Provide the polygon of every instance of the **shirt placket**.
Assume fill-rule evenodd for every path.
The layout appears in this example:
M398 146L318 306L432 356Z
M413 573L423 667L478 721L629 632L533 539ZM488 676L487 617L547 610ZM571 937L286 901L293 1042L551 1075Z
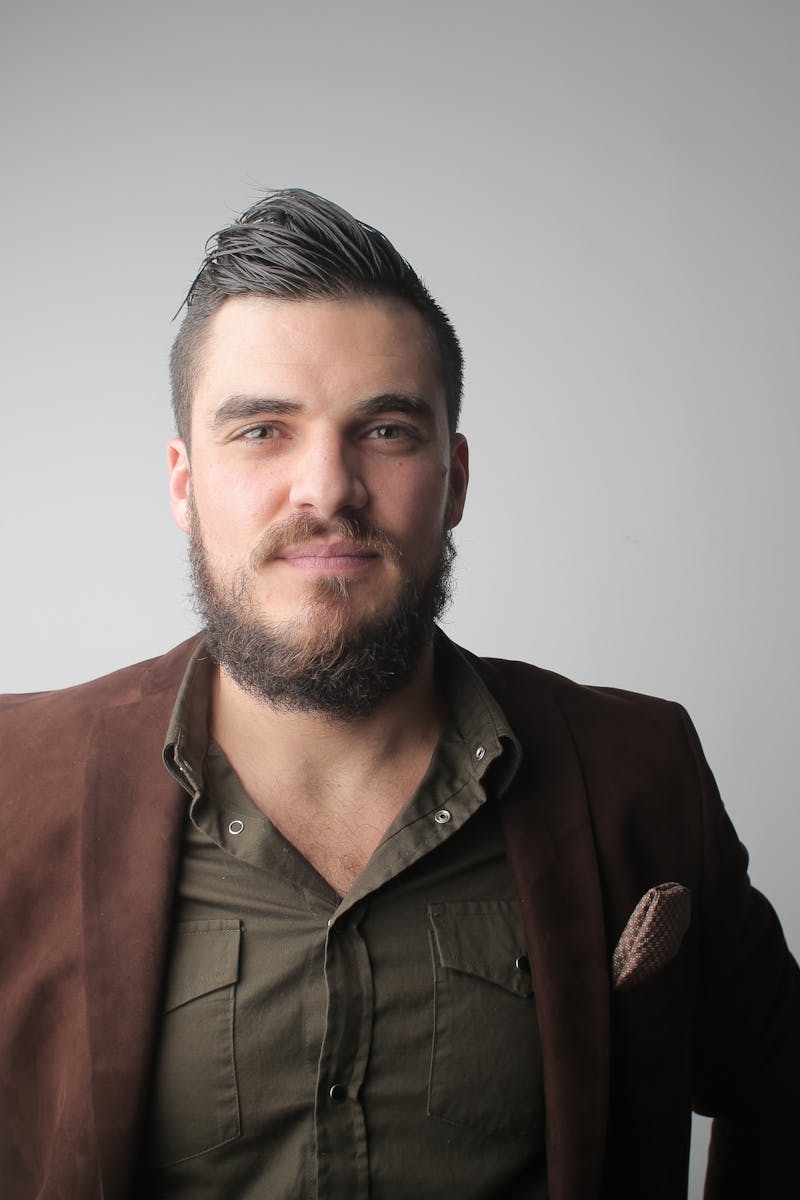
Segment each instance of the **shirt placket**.
M373 1016L373 990L371 966L366 946L357 928L361 910L352 908L328 922L325 945L326 1016L319 1061L315 1107L315 1126L317 1173L317 1200L369 1200L369 1171L365 1122L359 1094L368 1064Z

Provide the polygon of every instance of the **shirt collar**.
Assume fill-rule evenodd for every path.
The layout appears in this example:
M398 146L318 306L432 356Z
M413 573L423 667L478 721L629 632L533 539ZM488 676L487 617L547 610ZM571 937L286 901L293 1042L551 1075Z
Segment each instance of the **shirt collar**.
M515 776L522 759L522 749L499 704L475 669L458 647L437 627L435 639L435 667L437 680L449 717L449 725L458 731L468 752L470 768L476 779L484 785L487 791L498 797L502 796Z
M490 792L499 797L506 791L518 769L522 758L521 747L500 706L472 665L454 643L437 627L435 638L435 673L448 715L447 731L456 732L467 751L470 772L485 787L491 780ZM202 790L205 757L208 749L208 712L211 682L214 664L202 640L191 656L178 692L165 739L163 754L165 766L190 795L195 796Z
M196 796L202 789L204 762L208 746L208 717L211 682L214 664L202 639L189 660L174 705L165 740L163 756L166 767L191 796Z

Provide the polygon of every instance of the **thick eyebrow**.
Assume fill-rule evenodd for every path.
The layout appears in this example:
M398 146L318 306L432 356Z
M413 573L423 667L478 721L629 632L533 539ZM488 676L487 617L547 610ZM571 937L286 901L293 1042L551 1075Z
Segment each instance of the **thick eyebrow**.
M214 412L211 419L211 427L217 429L232 421L254 419L260 417L288 415L295 415L302 410L302 404L281 399L247 395L232 395L221 403ZM426 400L420 397L403 393L386 393L364 400L355 407L360 416L368 417L400 413L416 416L431 423L435 420L433 406Z
M400 413L419 417L432 423L435 418L434 410L432 404L421 397L402 393L387 393L366 400L357 406L359 414L365 416L377 416L394 413Z
M292 415L300 411L302 406L296 403L280 399L243 395L232 395L221 403L214 412L211 421L211 428L218 428L232 421L244 419L250 419L262 416Z

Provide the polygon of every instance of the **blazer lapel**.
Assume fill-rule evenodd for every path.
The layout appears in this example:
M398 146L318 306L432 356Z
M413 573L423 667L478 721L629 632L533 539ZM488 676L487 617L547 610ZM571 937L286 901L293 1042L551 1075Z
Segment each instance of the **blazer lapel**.
M103 1200L114 1200L127 1194L134 1173L159 1008L161 981L169 931L186 796L163 767L162 744L188 652L183 646L158 664L176 669L151 671L137 700L100 711L90 742L82 832L82 884L88 1020L97 1139Z
M520 898L531 963L542 1044L547 1138L548 1194L551 1200L589 1200L599 1194L608 1114L609 1042L609 984L601 892L594 844L581 771L571 737L556 702L547 691L532 692L528 674L524 696L490 678L490 683L524 748L524 762L502 805L509 863Z

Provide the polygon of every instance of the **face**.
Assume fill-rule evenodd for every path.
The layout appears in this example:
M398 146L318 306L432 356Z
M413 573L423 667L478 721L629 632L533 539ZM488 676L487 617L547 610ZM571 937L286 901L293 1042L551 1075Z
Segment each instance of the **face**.
M402 604L417 604L439 570L445 532L461 520L467 481L467 452L462 436L450 437L436 350L420 315L403 301L369 298L285 301L250 296L227 300L212 319L193 400L190 459L180 439L169 444L173 514L180 527L193 535L201 592L208 587L224 608L223 618L267 629L297 656L349 639L392 622Z

